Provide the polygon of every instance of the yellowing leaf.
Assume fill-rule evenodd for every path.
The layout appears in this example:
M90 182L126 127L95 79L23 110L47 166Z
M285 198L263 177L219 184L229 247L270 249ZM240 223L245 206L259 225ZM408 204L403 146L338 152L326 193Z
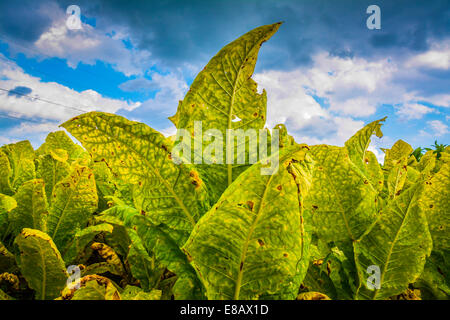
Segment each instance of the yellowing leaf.
M64 178L70 173L70 166L65 162L64 157L55 157L49 154L44 156L40 156L37 160L37 173L40 178L42 178L45 184L45 190L46 196L50 204L52 201L52 194L55 186L59 182Z
M194 122L201 121L203 132L212 129L219 130L223 135L224 147L222 163L225 163L226 145L231 146L232 141L226 141L225 134L227 129L263 129L266 121L266 92L257 93L257 84L251 77L254 70L259 50L263 42L267 41L278 30L280 23L262 26L247 33L220 50L197 76L191 86L183 101L179 103L176 114L169 118L178 129L185 129L194 135ZM209 181L208 187L215 202L223 191L238 176L232 171L237 170L241 172L245 169L229 163L224 165L202 165L201 170L205 180ZM204 148L210 143L204 142Z
M385 153L384 165L383 168L389 171L391 168L404 158L409 158L409 157L413 151L413 148L407 143L402 140L398 140L392 147L391 149L382 149Z
M9 224L9 220L8 213L17 207L17 203L15 199L14 198L0 193L0 240L6 237L6 232Z
M6 194L8 195L12 195L13 193L10 180L12 176L12 171L9 160L6 154L0 149L0 172L2 173L0 176L0 193Z
M383 211L380 218L371 230L359 241L354 244L357 265L361 278L361 286L358 294L358 298L384 299L401 293L422 273L426 258L431 253L432 242L425 215L421 209L418 201L421 191L421 184L417 185L406 190L393 200L391 200ZM370 266L376 266L380 272L375 275L378 279L379 288L367 285L368 279L371 274L367 271Z
M187 165L177 165L172 161L170 147L166 142L164 136L144 124L130 121L122 117L110 114L93 112L73 118L62 125L83 143L95 160L105 159L110 167L120 180L134 184L134 200L136 208L145 212L156 223L164 223L176 231L185 232L184 241L199 218L207 209L208 203L206 189L195 169Z
M450 250L450 232L449 228L450 224L450 163L444 163L438 173L425 181L424 190L421 202L422 207L426 215L431 235L433 239L433 250Z
M367 150L370 144L372 135L376 135L380 139L383 135L381 130L382 122L385 122L386 117L372 122L361 129L347 141L346 140L345 146L348 151L350 160L359 168L376 190L381 191L383 184L383 173L376 157L373 153Z
M34 161L35 155L34 150L29 141L27 140L12 144L6 145L2 147L3 152L7 155L10 163L11 168L13 173L11 177L11 186L13 190L17 190L23 183L27 181L35 178L35 170Z
M43 180L39 179L33 179L23 184L18 190L14 197L17 203L17 207L9 213L9 220L11 221L14 237L21 232L23 228L28 228L40 230L46 232L46 221L48 212L47 209L47 201L45 193L44 184Z
M47 222L48 231L55 243L61 250L65 250L66 246L78 230L84 227L97 207L98 200L95 181L93 173L88 167L75 167L69 176L59 182L54 188L52 196L52 201Z
M59 296L66 283L68 276L60 254L52 240L46 233L36 230L25 228L17 237L15 241L20 249L20 266L21 272L27 281L30 288L36 291L36 299L53 299Z
M311 146L311 153L316 163L311 189L305 203L305 207L312 215L313 224L318 237L326 241L358 240L362 235L377 218L377 192L367 179L349 158L346 148L323 145Z
M144 292L141 288L134 286L127 286L121 294L122 301L123 300L160 300L161 298L161 294L162 294L161 290L151 290L151 292Z
M66 151L69 159L72 160L85 157L85 152L80 146L75 144L68 136L64 131L58 131L54 132L50 132L46 138L45 143L40 146L36 151L36 155L42 155L54 153L54 156L58 149Z
M305 146L296 146L282 150L279 170L271 176L260 175L261 164L257 163L243 173L228 187L215 206L200 220L183 248L203 283L209 299L255 299L261 296L273 296L282 293L281 298L295 298L300 284L308 267L311 230L307 227L310 223L303 213L302 203L310 185L313 164Z
M114 283L108 278L97 275L88 275L80 278L80 289L66 287L62 293L60 299L65 300L122 300L118 289Z

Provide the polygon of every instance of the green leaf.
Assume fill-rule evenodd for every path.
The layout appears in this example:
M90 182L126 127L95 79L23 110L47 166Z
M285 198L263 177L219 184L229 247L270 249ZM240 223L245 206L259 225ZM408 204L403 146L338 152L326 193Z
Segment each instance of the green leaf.
M130 121L122 117L104 113L92 112L74 118L62 125L83 143L95 160L105 159L119 179L135 185L135 204L138 209L147 212L155 222L167 224L176 231L183 231L187 237L198 219L207 209L208 200L206 190L196 171L187 165L176 165L171 158L170 147L166 142L164 136L144 124Z
M391 149L382 149L385 153L384 163L383 168L389 171L389 170L405 157L409 159L409 157L413 151L413 148L407 143L402 140L398 140L392 147Z
M0 177L0 193L11 195L13 194L11 183L10 181L13 173L10 164L9 160L6 154L0 149L0 172L2 172L1 176Z
M134 286L127 285L121 295L122 300L160 300L161 298L161 294L162 294L161 290L153 290L150 292L144 292L141 288Z
M0 239L4 239L6 236L7 229L9 225L9 216L8 218L9 212L10 212L17 207L17 203L15 199L12 197L2 194L0 194Z
M421 184L417 185L404 191L401 195L391 201L383 211L380 218L371 230L359 241L354 244L356 260L362 283L358 294L358 298L384 299L401 293L407 289L408 285L416 280L418 276L422 273L426 258L431 253L432 241L428 230L426 218L418 203L421 192ZM368 287L366 279L368 275L367 270L369 266L378 266L380 271L379 278L380 288L372 290Z
M59 252L52 240L46 233L36 230L25 228L17 237L15 241L20 249L20 267L22 275L27 280L29 287L36 291L36 298L42 300L49 299L53 299L59 296L66 283L68 276L63 261Z
M94 173L99 197L99 211L108 209L107 198L104 197L113 196L116 191L116 187L115 182L116 180L113 175L106 162L103 161L99 162L93 162L92 169Z
M1 148L8 157L13 174L12 173L10 184L13 190L17 190L23 183L27 181L35 178L35 170L34 161L35 155L34 150L29 141L27 140L12 144L6 145Z
M224 135L227 129L263 129L266 121L266 91L261 94L257 93L257 84L251 77L254 70L259 50L263 42L267 41L278 29L281 23L277 23L256 28L226 46L217 53L196 77L184 99L179 105L175 115L169 118L178 129L185 129L194 134L194 123L201 120L203 132L212 129L218 130ZM219 165L200 165L203 178L211 183L208 186L212 194L212 201L216 201L225 189L238 175L232 172L236 169L240 173L248 167L248 163L244 167L231 164ZM224 145L223 157L226 157L226 145L231 145L231 141L227 141ZM204 143L205 148L210 143Z
M68 243L74 236L77 231L85 227L92 214L97 208L98 199L96 190L96 186L94 176L91 170L87 167L82 167L76 166L68 177L62 180L54 187L53 198L47 222L48 231L55 243L61 250L65 250Z
M405 156L397 161L390 169L388 173L386 181L389 198L392 199L399 195L403 189L407 178L408 169L407 164L407 157Z
M15 300L9 296L4 292L0 289L0 301L11 300Z
M64 131L58 131L54 132L50 132L46 138L45 143L40 146L36 151L37 156L49 154L54 151L58 149L62 149L66 151L70 160L73 160L79 158L84 158L88 156L86 152L78 145L73 142Z
M377 218L377 192L367 179L350 159L345 148L323 145L311 146L311 153L316 163L311 189L305 202L305 209L311 213L314 227L318 237L325 241L358 240Z
M450 250L450 232L449 228L450 224L450 163L444 163L438 173L425 181L424 190L421 201L422 207L426 215L430 232L433 240L433 250Z
M347 141L346 140L345 146L348 151L350 160L355 164L368 179L371 184L379 191L380 191L383 185L383 174L380 166L374 154L367 150L370 144L372 135L376 135L380 139L383 135L381 129L382 123L387 117L372 122L361 129Z
M137 234L148 255L152 256L154 255L161 265L167 268L178 276L178 279L173 290L176 299L197 299L202 298L201 285L198 280L194 270L189 264L183 252L179 248L179 244L185 236L181 233L176 233L172 230L163 224L157 225L152 224L150 220L134 208L126 206L117 206L104 211L96 220L111 223L129 228L136 228ZM132 246L129 251L133 253L135 249L139 249L140 254L139 259L145 259L145 255L141 252L142 248L137 240L133 231L127 231L132 241ZM136 266L133 274L140 279L148 277L148 264L141 269L136 269L140 266ZM152 271L157 273L160 266L156 266L158 270ZM133 244L137 246L133 250Z
M436 252L432 252L431 256L427 260L423 272L414 284L414 288L419 288L421 292L421 298L426 299L433 300L437 299L442 300L450 300L450 281L449 277L450 275L449 271L450 267L446 262L445 255L448 259L450 251L446 251L442 255Z
M47 208L47 202L43 180L39 179L35 179L26 182L20 187L14 197L17 203L17 207L9 213L9 217L12 227L13 235L15 236L21 232L23 228L28 228L40 230L46 232L46 221L48 213Z
M320 292L303 292L305 293L301 293L297 296L296 300L331 300L327 295Z
M9 252L7 248L0 242L0 271L3 272L9 272L15 265L15 258L13 254Z
M95 236L101 233L113 233L113 226L107 223L103 223L97 225L89 226L79 231L77 231L68 248L66 252L63 253L64 261L69 264L69 263L73 262L76 258L80 256L88 244L94 240Z
M282 148L283 148L291 146L295 144L295 142L294 138L290 135L288 134L286 126L283 124L278 124L273 128L279 130L279 142L280 140L279 147Z
M308 227L310 222L303 212L302 204L311 182L313 163L305 146L295 146L283 150L280 160L279 170L271 176L261 175L261 164L257 163L242 174L235 181L223 194L216 205L199 221L183 249L190 259L205 287L208 299L254 299L263 295L270 296L282 293L281 297L294 299L308 267L309 259L309 246L311 232Z
M139 215L136 219L137 232L142 241L142 243L148 252L153 252L157 260L170 271L177 275L177 280L173 288L174 298L182 300L203 299L202 286L197 277L195 271L189 263L186 257L179 247L178 242L168 235L167 230L168 228L163 225L156 226L151 224L145 217Z
M314 291L323 293L335 300L337 296L336 290L330 278L324 269L326 265L318 265L314 263L311 263L302 284L302 292L309 292Z
M70 289L66 287L63 292L61 298L64 300L121 300L121 296L117 287L111 280L105 277L100 276L96 275L89 275L80 279L80 283L81 287L78 289Z
M54 154L47 154L49 155L40 156L37 160L38 166L37 173L40 178L42 178L45 183L45 190L46 196L50 203L52 202L52 194L55 186L59 182L64 178L70 173L70 166L64 161L62 161L64 158L59 157ZM57 150L62 150L61 148Z
M127 261L130 267L130 271L135 279L139 280L140 285L145 291L149 291L157 285L160 278L165 269L156 260L154 254L150 251L151 254L146 250L143 244L136 231L132 229L128 230L130 238L132 241L127 257Z

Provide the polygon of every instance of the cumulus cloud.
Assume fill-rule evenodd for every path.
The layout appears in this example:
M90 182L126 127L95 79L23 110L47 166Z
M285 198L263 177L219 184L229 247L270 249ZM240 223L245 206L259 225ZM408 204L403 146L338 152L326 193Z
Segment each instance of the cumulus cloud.
M427 122L428 127L431 129L433 135L439 137L448 134L449 132L448 126L441 121L439 120L432 120Z
M423 116L429 113L437 112L438 111L430 107L425 106L421 104L415 103L405 103L398 107L397 108L396 113L399 117L400 119L405 120L419 119L423 118Z
M182 100L188 89L188 85L181 75L172 73L168 74L161 74L157 72L150 74L151 80L144 78L130 80L120 85L120 89L127 91L143 91L148 90L157 92L153 98L145 100L141 105L140 110L147 110L158 111L166 114L175 113L179 100Z
M119 31L112 34L108 34L103 30L93 27L88 24L82 24L82 29L76 30L69 30L66 25L65 15L61 15L64 19L55 20L50 28L40 36L34 45L38 53L46 56L57 57L67 60L67 64L72 68L76 68L80 62L86 64L93 65L99 60L111 65L116 70L128 76L135 75L142 75L152 65L150 52L147 50L138 50L134 48L127 48L124 40L128 39L127 34ZM35 50L29 54L36 54Z
M405 66L409 68L424 68L437 69L448 70L450 67L450 41L446 41L442 42L437 42L432 44L430 49L425 52L412 57L406 62Z
M140 103L136 103L104 97L94 90L87 90L79 92L62 85L55 82L42 82L40 78L29 75L16 65L10 61L0 60L0 88L12 91L0 91L0 111L7 114L17 117L22 117L34 119L45 119L59 121L64 121L78 114L89 111L102 111L114 113L121 109L130 111L140 106ZM21 89L20 94L16 93L17 88L27 88L26 92ZM9 94L12 92L16 94Z

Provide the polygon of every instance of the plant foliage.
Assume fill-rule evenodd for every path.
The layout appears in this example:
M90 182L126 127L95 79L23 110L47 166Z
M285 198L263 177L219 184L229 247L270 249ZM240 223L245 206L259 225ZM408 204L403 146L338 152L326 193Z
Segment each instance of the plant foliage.
M173 159L174 140L145 125L113 114L90 112L76 117L61 125L81 143L82 147L71 140L64 131L51 132L42 146L35 150L27 140L3 146L0 152L0 299L120 300L193 299L394 299L402 298L449 299L450 235L450 147L437 144L425 153L400 140L386 151L383 166L368 148L373 136L381 137L384 118L370 123L357 132L342 146L298 144L288 133L284 125L279 124L279 155L279 169L269 176L260 173L267 159L255 163L233 164L177 164ZM266 121L266 92L258 93L256 83L252 78L259 49L281 27L279 23L254 29L223 48L198 75L171 120L178 129L185 129L195 137L195 122L202 121L204 130L213 129L224 135L230 129L264 129ZM78 271L78 287L72 284L74 266ZM375 281L370 270L378 270ZM245 149L246 160L250 151Z

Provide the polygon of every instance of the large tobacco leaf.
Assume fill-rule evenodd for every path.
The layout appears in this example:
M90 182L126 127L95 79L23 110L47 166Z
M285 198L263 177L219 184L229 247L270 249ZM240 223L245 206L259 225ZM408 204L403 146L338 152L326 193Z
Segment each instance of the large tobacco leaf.
M309 260L309 249L311 230L307 227L310 222L303 214L303 200L310 186L313 167L313 163L305 146L294 146L285 150L280 157L279 171L270 176L260 175L261 164L257 163L242 174L228 187L215 206L199 221L183 249L190 259L205 287L208 299L252 299L276 295L283 292L282 298L295 298L308 266Z
M389 170L394 166L402 159L405 157L409 157L413 151L412 147L407 143L402 140L398 140L392 147L391 149L382 149L385 153L384 164L383 168L387 170Z
M46 233L36 230L25 228L17 237L15 241L20 249L19 263L21 272L27 281L29 286L36 291L36 299L46 300L47 299L54 299L59 296L66 283L68 276L63 261L59 252L52 240Z
M85 226L97 208L98 200L94 176L92 170L87 167L81 166L75 166L69 176L59 182L54 188L52 196L52 200L47 221L47 227L48 233L60 250L65 250L68 243L74 236L76 232Z
M400 195L388 203L374 227L359 241L354 243L355 253L355 259L362 282L356 297L363 299L384 299L401 293L413 282L419 277L423 270L426 259L430 254L432 246L432 242L425 215L419 205L419 201L422 190L422 184L418 184L406 190ZM379 278L380 289L373 289L367 286L366 279L368 266L378 266L380 271Z
M386 117L379 120L373 121L361 129L345 143L345 146L348 151L349 158L362 172L368 179L375 189L380 191L383 186L383 173L377 159L373 153L367 150L371 141L371 137L375 134L380 139L383 135L381 130L382 122L385 122Z
M65 287L58 299L59 300L121 300L119 288L114 282L107 278L102 276L96 275L88 275L80 278L80 287L78 288Z
M178 278L173 289L174 299L203 299L202 285L197 278L194 270L189 263L184 253L180 250L179 245L184 237L183 233L176 233L172 230L163 224L155 225L146 217L134 208L122 205L113 207L103 212L96 220L134 229L137 232L129 231L128 233L132 241L132 248L129 250L135 255L141 253L141 256L133 256L132 259L140 259L143 269L138 270L134 268L133 274L136 274L138 278L147 277L144 281L148 283L148 275L144 274L150 265L144 263L149 262L146 256L142 251L142 246L146 250L149 258L154 256L161 266L167 267L167 269L176 274ZM139 237L138 242L135 236ZM137 246L132 251L133 246ZM143 258L148 261L142 261Z
M74 261L78 257L82 254L88 244L93 241L96 236L102 233L113 233L113 226L109 224L105 223L95 225L89 226L81 230L77 231L72 239L69 243L66 250L62 252L63 258L66 263L70 263Z
M51 196L56 185L60 181L67 176L70 172L70 167L65 160L68 160L58 156L56 152L52 151L48 154L41 156L36 160L37 164L37 175L42 178L45 184L45 190L46 196L49 202L53 201ZM55 149L61 151L63 149Z
M426 215L431 235L433 239L433 250L450 250L450 232L449 228L450 222L450 162L443 164L438 172L430 178L425 181L424 190L421 202L422 207Z
M142 289L149 291L157 285L164 270L161 265L156 259L154 254L150 250L150 253L146 250L140 238L135 230L129 228L128 232L131 242L130 248L126 259L130 267L130 270L134 278L138 279Z
M413 283L414 288L419 288L421 293L421 298L424 299L437 300L435 299L444 300L450 300L450 251L445 251L441 254L434 251L426 261L423 272L414 284Z
M157 223L164 223L176 232L183 232L185 240L198 219L207 209L208 200L205 186L194 169L187 165L177 165L172 160L170 148L163 135L144 124L131 121L119 116L105 113L92 112L74 118L61 125L74 135L92 155L93 159L99 161L104 159L116 175L123 181L134 184L134 198L136 207L145 212Z
M34 178L35 178L35 168L34 163L35 153L33 148L28 140L26 140L14 144L4 145L1 149L7 156L9 160L10 166L12 170L12 174L10 180L10 184L11 188L15 191L25 182Z
M15 199L14 198L0 193L0 240L3 240L4 237L6 237L6 233L9 225L9 216L8 218L9 212L10 212L17 207L17 203Z
M12 176L13 173L10 164L9 160L6 154L0 149L0 172L3 172L0 176L0 193L2 193L8 195L12 195L13 193L10 180Z
M53 151L60 149L67 151L69 161L70 160L74 160L80 158L86 158L87 154L85 150L80 146L75 144L68 136L64 131L55 131L57 132L52 132L48 134L44 143L36 150L37 156L49 154Z
M204 298L203 288L195 272L184 253L180 249L177 241L168 235L167 228L163 225L154 226L148 220L141 216L136 219L137 225L137 232L142 241L142 243L148 252L153 252L158 261L169 270L177 275L177 279L172 289L173 293L175 299L185 300L200 299Z
M23 184L18 190L14 197L17 203L17 207L9 213L9 218L12 228L13 235L15 236L21 232L23 228L28 228L40 230L46 232L46 221L48 213L47 206L47 200L43 180L39 179L33 179Z
M315 231L320 238L326 241L358 240L377 218L377 191L350 159L346 148L323 145L311 146L311 153L316 163L311 189L305 202L305 209L311 213Z
M258 93L256 83L251 77L254 70L259 50L263 42L267 41L278 30L280 23L258 27L247 33L226 46L217 53L200 73L196 77L184 99L179 105L176 114L169 118L178 129L187 129L193 136L195 121L201 121L203 133L209 129L217 129L224 136L228 129L263 129L266 121L266 92ZM212 194L212 201L216 201L225 189L248 165L229 164L199 165L199 169L204 177ZM226 145L231 146L232 141L228 141L224 138L224 145L223 156L226 156Z

